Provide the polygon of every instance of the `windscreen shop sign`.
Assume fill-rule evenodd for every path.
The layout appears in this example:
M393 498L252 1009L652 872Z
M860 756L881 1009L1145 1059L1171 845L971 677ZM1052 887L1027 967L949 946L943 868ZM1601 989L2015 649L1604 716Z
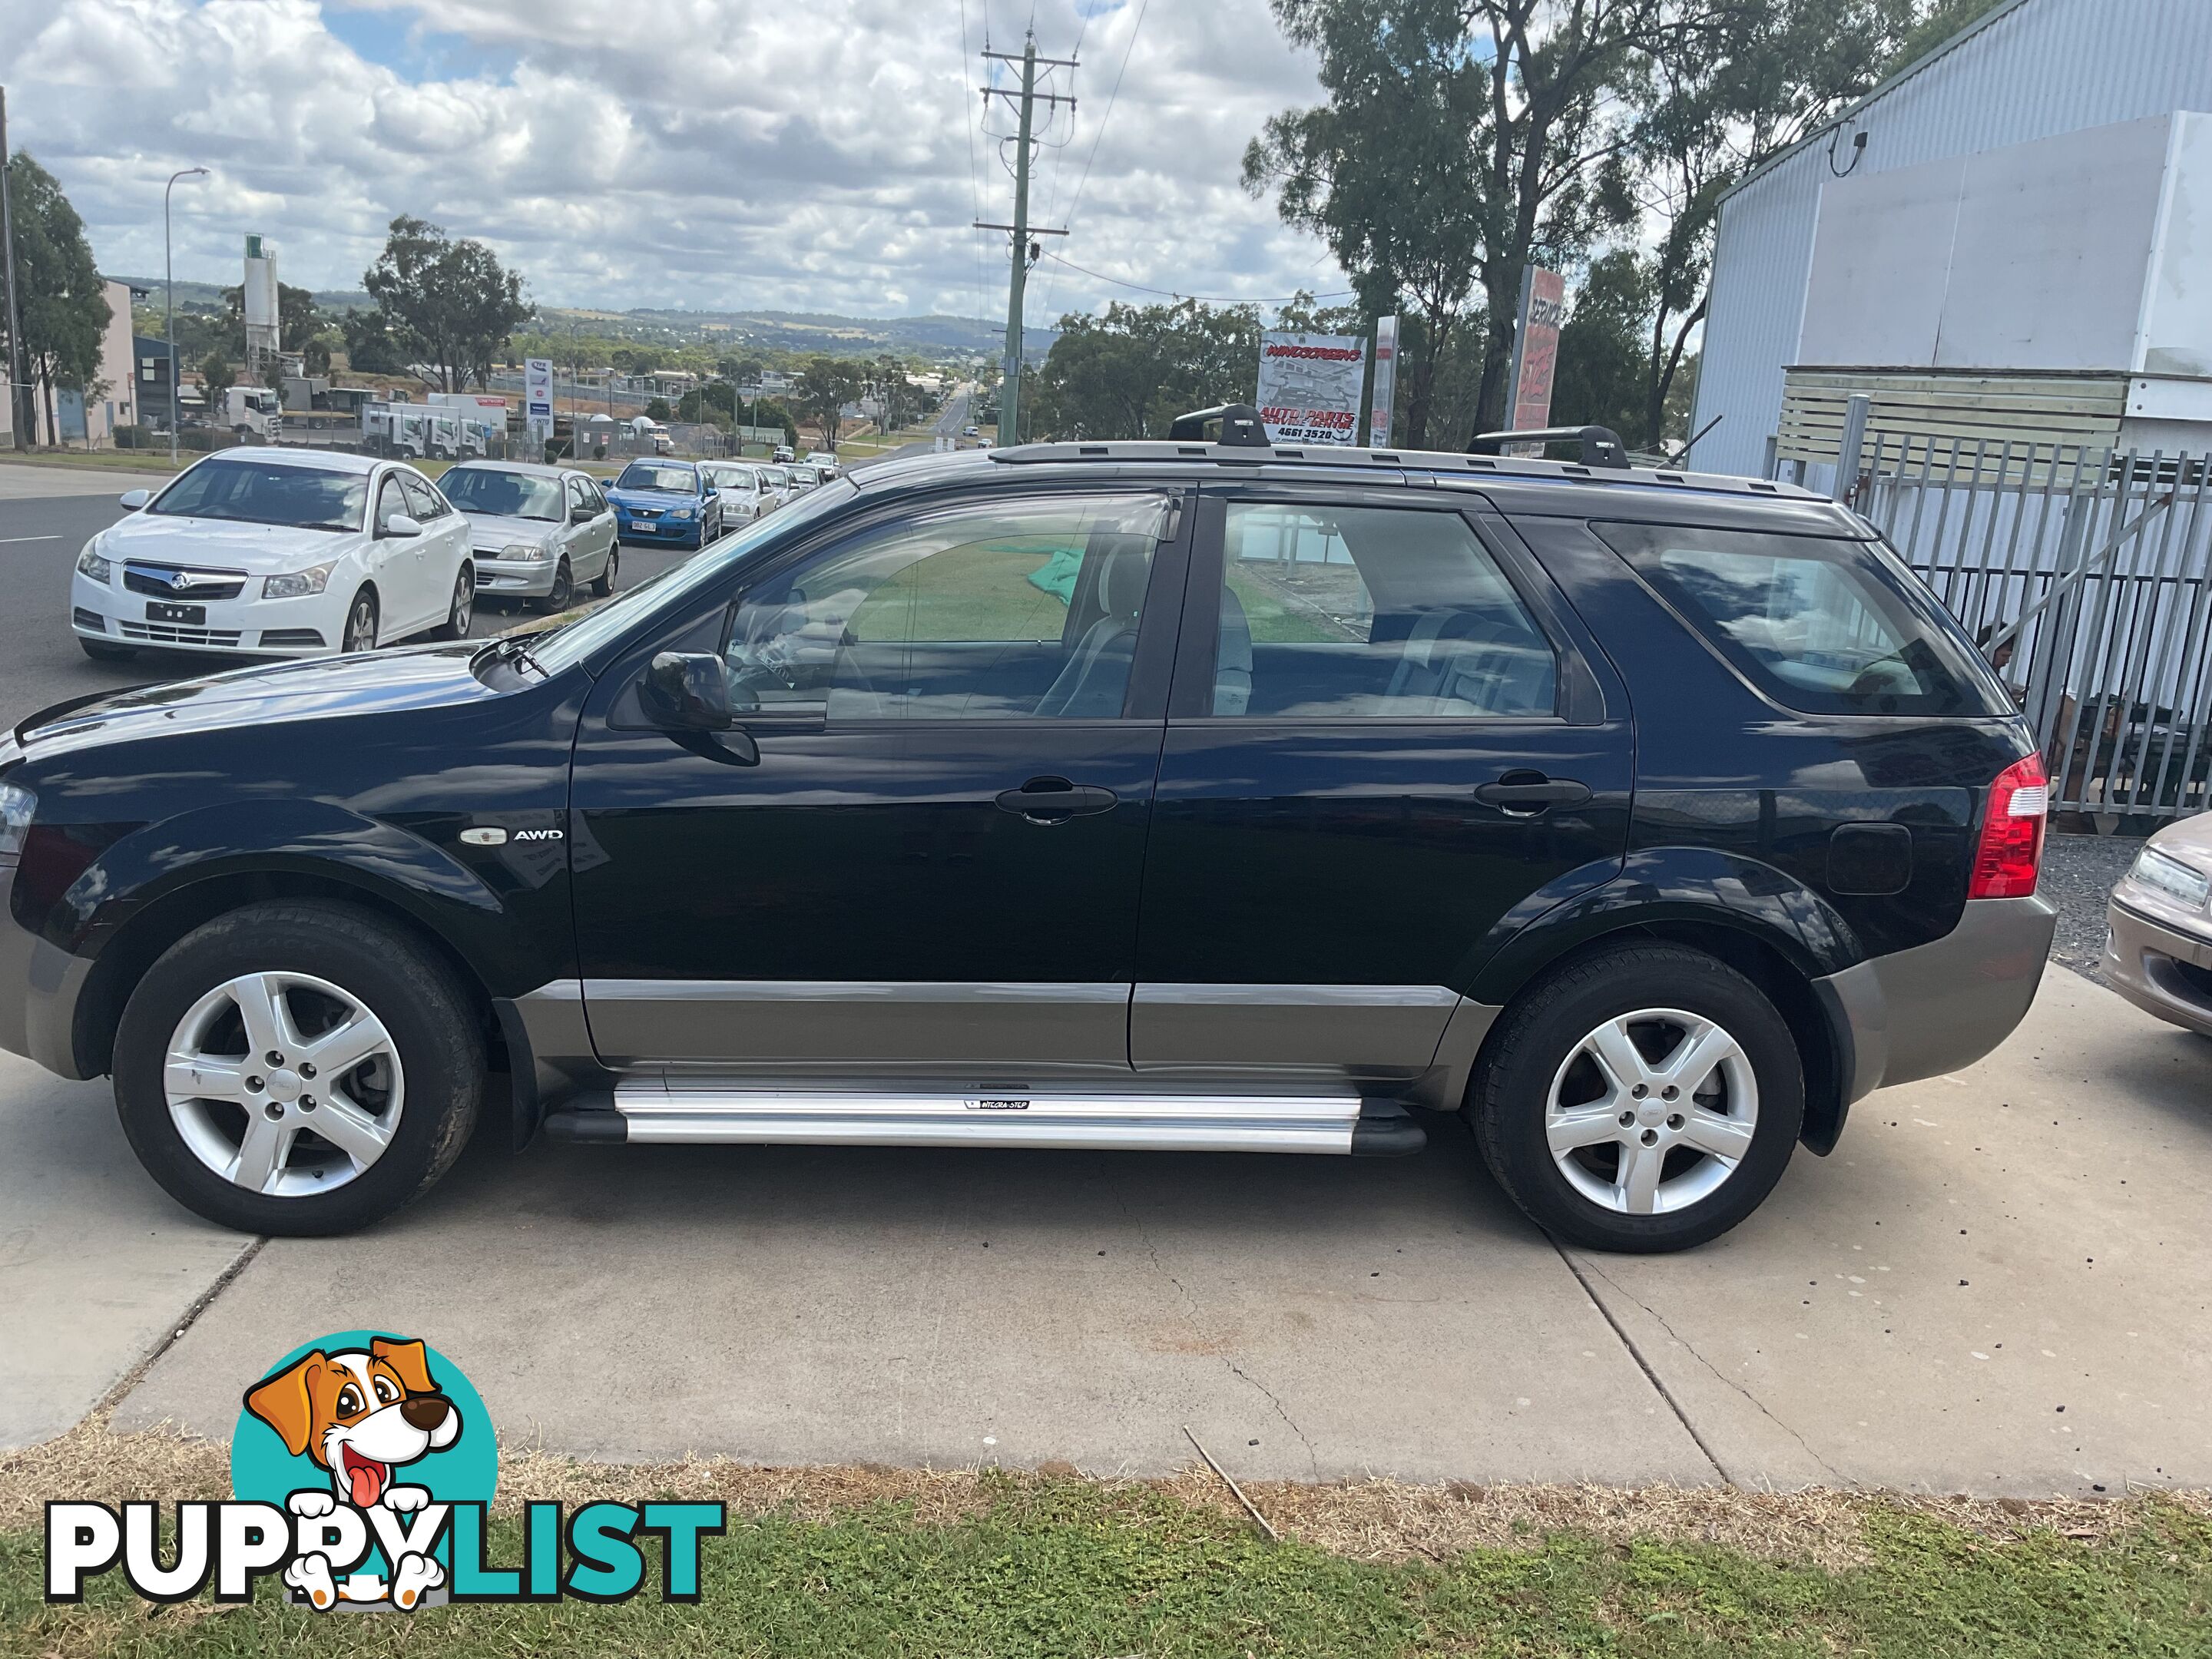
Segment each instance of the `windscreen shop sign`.
M1273 441L1356 445L1365 363L1366 342L1361 337L1271 332L1262 333L1256 402L1268 439Z

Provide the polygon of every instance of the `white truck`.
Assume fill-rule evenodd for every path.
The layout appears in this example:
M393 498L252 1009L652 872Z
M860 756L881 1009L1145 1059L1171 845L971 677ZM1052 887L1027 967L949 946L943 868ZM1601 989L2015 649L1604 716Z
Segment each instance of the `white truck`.
M452 406L373 402L363 406L362 420L364 437L389 453L410 459L460 459L486 455L490 424Z
M273 443L279 440L283 424L279 392L261 387L234 386L225 389L215 411L216 423L242 437L251 437Z

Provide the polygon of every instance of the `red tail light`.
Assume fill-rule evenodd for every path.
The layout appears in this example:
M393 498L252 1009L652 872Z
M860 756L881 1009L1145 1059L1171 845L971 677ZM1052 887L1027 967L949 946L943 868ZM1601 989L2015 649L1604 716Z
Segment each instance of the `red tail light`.
M1972 899L2028 896L2035 891L2045 834L2048 801L2047 777L2039 756L2031 756L2004 769L1993 782L1978 846L1967 897Z

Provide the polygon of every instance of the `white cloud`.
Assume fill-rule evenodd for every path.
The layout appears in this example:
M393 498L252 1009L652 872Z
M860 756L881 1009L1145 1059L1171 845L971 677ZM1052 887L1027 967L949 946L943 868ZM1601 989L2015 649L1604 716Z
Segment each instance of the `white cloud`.
M178 188L175 225L179 274L230 281L246 231L272 238L288 282L355 287L395 214L415 213L491 243L550 304L1003 313L1006 244L969 231L969 219L1009 217L1012 185L993 145L975 135L986 0L966 0L969 52L962 53L962 0L826 0L802 9L717 0L660 0L650 8L586 0L0 0L0 80L10 88L10 137L57 173L88 223L102 266L137 276L161 268L161 186L175 168L208 165L213 179ZM1039 219L1067 214L1126 52L1127 69L1060 253L1125 281L1207 295L1265 295L1344 286L1332 260L1237 185L1241 150L1271 112L1316 96L1310 64L1285 47L1260 0L1038 0L1040 51L1058 57L1083 34L1073 129L1042 152L1032 204ZM1100 304L1118 291L1048 263L1032 280L1032 314ZM1017 50L1028 9L1003 0L988 8L994 46Z

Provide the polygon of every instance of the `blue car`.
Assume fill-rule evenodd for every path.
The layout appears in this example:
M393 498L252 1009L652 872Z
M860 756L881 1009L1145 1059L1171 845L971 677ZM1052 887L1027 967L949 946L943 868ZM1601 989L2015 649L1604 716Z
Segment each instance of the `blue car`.
M689 462L663 459L638 459L627 465L606 495L617 514L618 541L636 545L674 545L692 550L702 549L721 531L721 504L716 487L698 465Z

